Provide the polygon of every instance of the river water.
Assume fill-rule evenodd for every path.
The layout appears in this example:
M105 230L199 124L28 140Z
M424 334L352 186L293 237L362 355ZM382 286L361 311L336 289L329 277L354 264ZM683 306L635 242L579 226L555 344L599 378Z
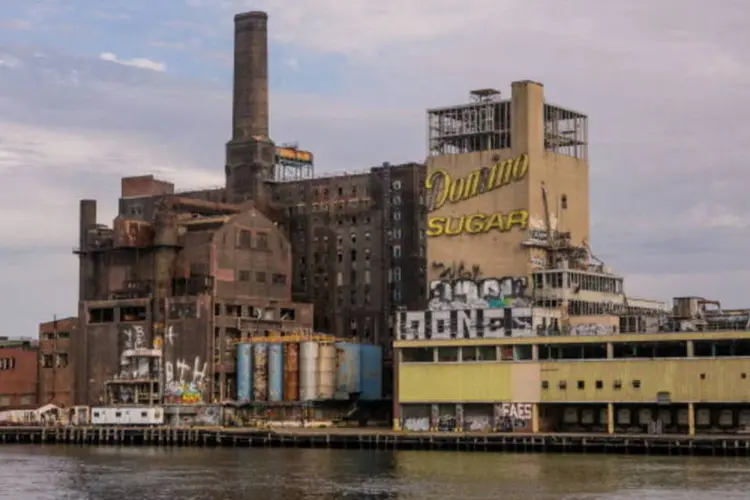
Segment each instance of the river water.
M262 449L140 448L4 445L0 449L0 498L21 500L66 499L114 500L201 499L221 500L240 499L310 500L315 499L474 499L663 500L750 499L750 459L621 456L607 455L558 455L400 451L396 452L294 449Z

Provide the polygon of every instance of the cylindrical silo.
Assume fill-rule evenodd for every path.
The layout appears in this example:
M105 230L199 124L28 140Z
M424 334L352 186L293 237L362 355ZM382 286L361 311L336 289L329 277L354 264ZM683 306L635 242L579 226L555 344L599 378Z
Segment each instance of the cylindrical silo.
M336 380L335 399L348 400L351 394L360 392L360 346L357 344L340 342L335 344L337 357L336 368Z
M236 376L237 398L238 402L246 402L250 400L251 396L251 344L245 343L241 343L237 345L237 359Z
M268 366L267 362L268 348L268 344L262 343L254 344L253 369L253 401L267 401L268 397Z
M318 400L331 400L334 398L335 386L336 362L336 348L334 344L330 343L321 343L319 348L318 365L318 384L316 398Z
M283 392L283 379L284 369L282 353L282 343L270 343L268 349L268 400L274 402L281 401Z
M305 401L311 401L316 399L317 387L317 379L318 371L317 363L319 348L317 342L304 342L300 344L300 365L299 369L300 377L300 400Z
M284 346L284 375L283 379L284 387L283 397L285 401L298 401L300 398L299 373L299 343L286 343Z

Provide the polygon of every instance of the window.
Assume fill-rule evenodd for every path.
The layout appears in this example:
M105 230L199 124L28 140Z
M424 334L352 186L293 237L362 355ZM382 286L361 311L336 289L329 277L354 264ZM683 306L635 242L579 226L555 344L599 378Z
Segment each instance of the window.
M123 306L120 310L120 317L121 321L126 322L139 322L147 320L147 308L144 306Z
M476 361L476 347L462 347L461 352L462 362L469 362Z
M393 212L392 217L394 221L400 221L401 219L401 212L398 210L397 210Z
M454 347L439 347L438 350L438 362L458 362L458 348Z
M393 275L395 283L396 282L400 282L402 276L400 267L395 267Z
M565 390L567 389L567 385L566 381L562 380L564 381L559 381L558 386L559 389L561 390Z
M350 239L352 243L356 243L356 233L352 232L350 235Z
M138 204L132 204L128 209L129 215L136 216L141 216L143 213L143 209L142 205Z
M434 362L433 348L403 348L402 351L402 361L405 363L428 362Z
M369 269L368 269L364 271L364 284L369 285L371 282L371 273Z
M114 308L93 308L89 310L89 323L109 323L114 322L115 314Z
M567 197L564 193L561 197L561 209L565 210L566 209L568 208L568 202Z
M141 417L143 418L147 418L148 414L147 411L142 411L141 413Z
M603 381L601 380L597 380L595 383L596 390L597 389L603 389Z
M59 353L57 356L57 362L56 364L58 368L66 368L68 365L68 354L66 353Z
M244 230L240 230L238 240L238 247L245 249L250 249L252 241L251 231L242 229Z
M616 390L620 390L622 387L622 382L619 380L615 380L613 383L613 388Z
M400 258L401 256L401 245L394 245L392 248L392 254L394 258Z
M402 186L402 184L400 180L394 180L392 183L392 190L397 191L401 190Z
M259 272L256 272L256 282L259 283L266 283L266 273L261 271L257 271Z
M122 416L121 412L116 412L115 415L116 418L120 418Z
M241 270L237 273L239 274L238 280L242 282L246 282L250 281L250 271L246 270Z
M549 387L549 382L545 380L541 382L541 388L545 390L547 390Z
M286 275L276 273L278 274L273 274L272 279L273 284L278 285L282 285L286 284Z
M8 396L0 396L0 407L6 407L11 405L11 398Z
M42 367L45 368L52 368L54 364L53 357L53 355L49 354L44 354L42 357Z
M268 248L268 235L265 233L258 233L257 236L257 248L260 250L267 250Z
M402 232L400 228L396 228L393 232L393 238L397 240L402 238Z
M395 205L401 205L402 202L401 197L400 195L394 195L392 198L392 204Z
M477 357L478 361L497 361L497 349L493 346L478 346L477 349Z
M585 387L585 382L581 380L577 381L577 387L579 390L583 390Z
M402 297L400 288L395 288L393 291L393 300L397 302L400 302Z
M641 387L641 381L639 380L633 380L632 385L633 388L638 389Z

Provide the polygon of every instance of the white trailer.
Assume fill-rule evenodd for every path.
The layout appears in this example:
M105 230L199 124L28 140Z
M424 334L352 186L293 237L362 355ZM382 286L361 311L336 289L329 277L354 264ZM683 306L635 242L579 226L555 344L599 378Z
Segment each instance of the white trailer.
M95 407L91 409L91 425L98 425L144 426L154 426L163 425L165 421L164 412L161 407Z

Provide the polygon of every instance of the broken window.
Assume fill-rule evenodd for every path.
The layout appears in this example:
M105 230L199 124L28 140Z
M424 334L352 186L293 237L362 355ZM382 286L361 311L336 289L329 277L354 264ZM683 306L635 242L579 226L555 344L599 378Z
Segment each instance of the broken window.
M51 368L54 366L53 355L49 354L44 354L42 357L42 367L45 368Z
M68 354L66 353L59 353L57 356L56 368L66 368L68 365Z
M281 308L280 311L281 320L286 321L295 321L296 319L296 310L292 308Z
M126 306L121 308L120 313L120 321L125 322L137 322L146 321L147 317L147 310L145 306Z

